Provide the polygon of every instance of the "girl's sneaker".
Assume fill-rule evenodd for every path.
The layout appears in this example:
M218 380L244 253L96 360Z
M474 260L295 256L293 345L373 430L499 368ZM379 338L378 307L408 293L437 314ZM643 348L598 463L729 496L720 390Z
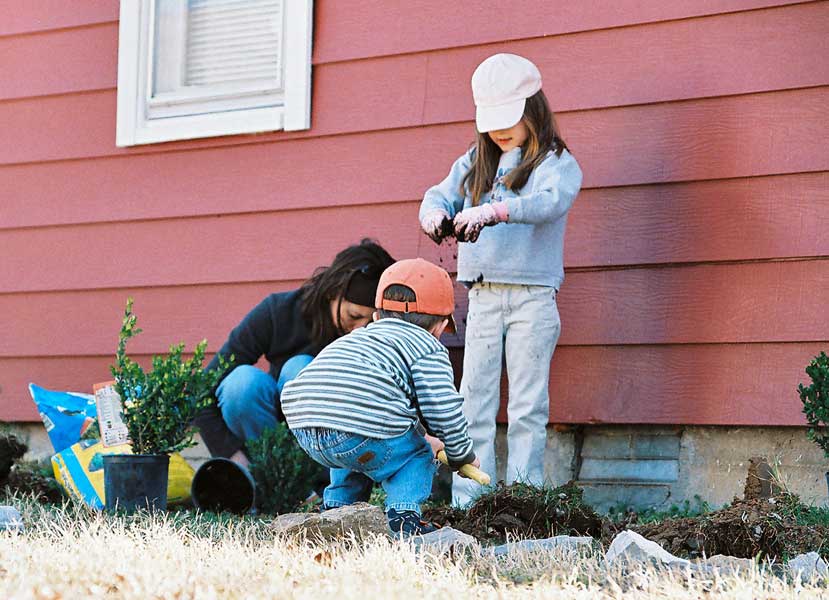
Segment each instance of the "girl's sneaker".
M422 520L419 514L414 511L398 511L394 509L389 509L387 513L388 525L393 536L409 537L415 535L421 535L436 531L439 527L431 523Z

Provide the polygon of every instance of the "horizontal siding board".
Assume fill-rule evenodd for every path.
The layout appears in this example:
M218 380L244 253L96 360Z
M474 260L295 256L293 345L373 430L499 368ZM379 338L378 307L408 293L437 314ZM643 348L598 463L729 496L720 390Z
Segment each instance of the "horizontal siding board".
M568 266L596 266L617 264L662 263L694 261L741 260L829 255L829 172L762 177L588 190L580 195L569 217L566 244L566 258Z
M118 25L115 23L101 26L59 30L48 34L0 38L0 71L3 75L0 85L0 99L18 98L114 88L117 79L118 45Z
M511 39L552 36L563 34L739 11L798 3L775 0L692 0L642 3L638 0L619 0L611 5L595 0L576 2L542 2L527 0L506 4L492 0L480 0L471 9L468 3L433 0L347 0L318 0L316 4L315 40L314 58L318 62L339 61L385 55L491 43Z
M74 357L24 358L0 359L0 421L39 421L39 416L28 390L28 384L32 383L48 389L88 393L93 393L92 388L93 384L113 379L108 367L114 362L114 350L111 356L99 357ZM142 358L134 354L136 360Z
M829 259L818 261L704 265L688 267L571 272L557 300L564 328L558 346L585 345L665 344L829 341L829 319L815 319L825 308L829 293L814 290L829 290ZM255 304L270 293L296 288L301 280L277 282L0 295L0 314L15 316L0 321L0 357L65 355L94 356L114 351L126 297L135 298L135 310L144 331L131 345L137 353L157 353L182 340L191 345L206 337L212 350L219 347L229 332ZM455 315L462 327L467 309L466 294L459 285Z
M626 423L708 425L801 425L805 423L796 389L797 383L806 380L804 369L814 355L825 348L825 343L804 344L731 344L721 345L565 347L556 352L551 369L551 423Z
M582 163L586 187L592 187L751 176L827 170L829 162L823 143L829 136L829 122L825 117L825 107L829 101L829 86L815 88L560 114L559 121L568 143ZM85 95L37 99L49 105L50 119L45 127L42 112L29 102L0 103L0 129L21 143L0 145L0 164L112 155L118 152L112 144L115 129L104 122L114 123L114 105L97 92ZM421 132L413 135L424 145L409 147L410 152L446 152L455 157L466 148L474 130L471 122L417 129ZM379 113L374 122L351 123L357 129L373 125L377 129L403 127L417 123L394 122L393 114ZM21 112L7 110L18 103L25 109ZM285 151L295 150L293 143L285 144ZM441 172L449 171L446 163Z
M134 298L134 311L143 332L130 342L131 351L139 353L161 353L172 344L184 341L189 347L203 339L208 339L210 351L218 349L231 331L253 307L269 294L294 289L302 283L298 281L290 281L208 286L183 286L163 288L133 288L76 292L0 295L0 313L16 317L0 321L0 357L97 356L114 353L126 299Z
M315 58L321 62L425 50L437 48L494 42L504 39L504 18L511 18L509 31L514 38L541 36L730 12L797 3L803 0L707 0L703 2L692 0L644 6L637 0L626 0L611 10L593 1L560 6L552 12L549 5L530 0L514 3L511 10L496 20L488 17L487 5L494 5L503 13L503 5L488 0L471 11L468 6L431 0L412 2L394 2L393 10L385 0L362 1L318 0L315 4ZM119 15L118 0L87 0L71 3L60 0L40 0L36 3L17 0L0 0L0 36L37 32L117 21ZM474 26L458 27L458 23L468 23L474 19Z
M546 89L557 110L574 110L812 86L829 82L829 65L823 58L829 51L829 3L816 3L714 17L592 32L561 37L544 37L469 48L452 48L426 55L404 55L328 64L315 65L315 100L337 102L350 119L348 105L358 114L374 115L365 104L375 97L385 111L412 112L430 122L469 119L471 103L468 81L476 65L486 56L502 49L534 59L550 85ZM0 85L0 99L17 98L115 88L116 77L118 25L114 22L105 26L58 31L45 35L0 38L0 70L7 74ZM395 77L395 86L386 85L393 73L407 73L405 78ZM485 13L463 8L465 12L485 17ZM730 60L721 60L726 48ZM558 81L568 81L566 86L554 85ZM336 22L337 32L345 30ZM26 63L28 70L16 67ZM598 15L611 14L603 9Z
M829 319L816 320L829 302L829 257L822 260L795 262L750 263L648 269L644 268L608 271L577 272L570 275L560 295L563 327L560 343L588 345L705 343L725 343L770 341L791 342L821 341L829 343Z
M0 20L0 37L14 34L44 32L48 30L75 27L117 21L119 17L119 0L84 0L80 2L68 2L64 0L39 0L35 2L16 0L0 0L0 14L4 16Z
M562 347L556 351L551 370L551 422L564 424L601 423L717 425L798 426L805 424L795 386L805 379L804 367L822 348L821 344L729 344L705 346L650 346ZM0 358L0 421L37 421L37 414L28 396L26 385L31 381L48 388L87 392L93 383L108 379L112 356L95 357ZM459 364L463 352L459 349L452 352L454 364ZM498 418L503 421L504 410Z
M367 236L376 238L394 255L413 254L421 234L412 224L416 222L417 204L375 206L346 216L342 210L299 211L190 219L7 231L0 233L0 246L9 251L0 264L0 292L68 290L219 283L228 281L243 282L305 279L319 264L326 264L338 250Z

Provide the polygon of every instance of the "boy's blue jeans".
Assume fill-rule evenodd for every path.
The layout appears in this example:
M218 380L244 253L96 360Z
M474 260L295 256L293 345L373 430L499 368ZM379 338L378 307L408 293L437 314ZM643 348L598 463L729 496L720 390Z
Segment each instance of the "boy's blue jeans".
M402 435L385 439L370 438L352 433L322 428L303 428L292 431L303 449L317 462L330 468L331 482L324 492L324 504L328 509L352 504L363 499L367 477L381 484L387 495L385 510L414 511L420 515L420 505L430 496L436 463L430 446L423 436L413 426Z

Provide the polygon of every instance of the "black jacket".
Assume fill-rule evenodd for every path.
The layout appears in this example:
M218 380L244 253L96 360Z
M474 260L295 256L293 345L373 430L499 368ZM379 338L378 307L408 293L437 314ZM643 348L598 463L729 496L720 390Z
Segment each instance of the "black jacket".
M299 290L271 294L250 311L231 332L227 340L208 365L208 369L218 367L218 356L234 357L233 366L254 365L263 355L270 363L269 373L276 381L285 362L290 358L298 354L316 355L320 349L312 344L310 337L310 328L302 316ZM194 421L212 456L229 457L244 447L244 442L235 436L226 426L218 407L215 403L201 411ZM278 421L285 421L277 397L274 401Z

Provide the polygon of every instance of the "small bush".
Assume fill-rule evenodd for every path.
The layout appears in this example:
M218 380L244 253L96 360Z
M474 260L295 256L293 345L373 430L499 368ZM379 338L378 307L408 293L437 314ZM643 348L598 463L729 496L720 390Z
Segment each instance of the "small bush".
M824 352L822 352L812 360L805 370L813 382L808 386L798 385L798 390L803 406L803 411L809 425L808 438L816 443L824 452L825 456L829 459L829 358Z
M230 364L220 356L219 367L214 370L203 370L203 364L207 344L206 339L197 344L193 355L189 360L183 357L184 344L172 345L168 355L152 356L152 370L146 372L141 366L126 355L126 343L142 331L136 325L137 317L132 311L133 303L131 297L127 302L116 354L116 364L109 367L116 382L114 387L122 400L122 416L128 431L133 453L138 454L169 454L194 445L191 422L199 411L213 401L213 391Z
M277 514L296 511L307 498L315 491L320 492L327 481L328 471L308 456L299 445L286 424L280 423L274 428L265 430L260 437L247 442L247 449L251 461L250 470L256 482L259 508L266 513Z

